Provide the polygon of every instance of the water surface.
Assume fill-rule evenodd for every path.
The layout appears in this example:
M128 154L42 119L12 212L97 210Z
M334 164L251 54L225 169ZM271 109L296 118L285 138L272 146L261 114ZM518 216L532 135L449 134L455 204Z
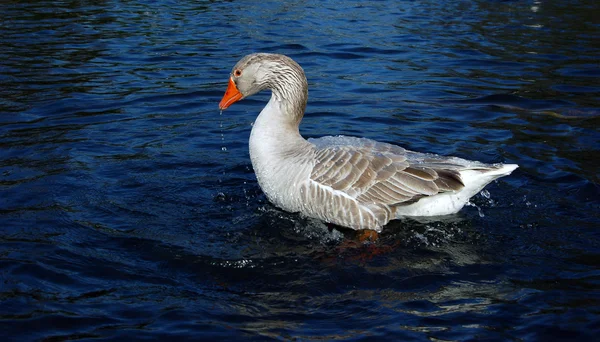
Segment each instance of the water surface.
M241 1L231 2L209 1L8 1L0 5L0 332L4 340L166 339L439 340L590 340L599 333L600 227L600 131L599 5L594 1L464 1ZM288 54L304 67L309 81L309 103L301 131L307 137L343 134L381 140L411 149L483 161L520 164L518 171L491 184L458 214L431 221L403 220L389 224L377 242L362 244L351 234L270 206L256 182L246 147L252 122L269 97L266 93L240 102L219 116L217 105L225 89L230 68L245 54L258 51Z

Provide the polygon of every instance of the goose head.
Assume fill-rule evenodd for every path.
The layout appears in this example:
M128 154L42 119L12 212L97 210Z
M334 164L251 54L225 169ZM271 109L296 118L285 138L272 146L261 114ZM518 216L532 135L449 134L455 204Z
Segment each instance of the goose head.
M290 58L284 55L263 53L255 53L246 56L239 61L233 68L231 72L227 89L219 105L220 110L224 110L234 103L259 92L265 89L271 89L274 95L278 101L287 101L291 103L304 103L300 106L303 110L306 104L307 94L307 82L304 72L300 66Z

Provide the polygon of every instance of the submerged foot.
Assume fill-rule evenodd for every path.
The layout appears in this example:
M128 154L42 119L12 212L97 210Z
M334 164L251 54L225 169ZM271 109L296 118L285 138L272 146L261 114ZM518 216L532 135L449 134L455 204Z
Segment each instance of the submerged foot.
M367 241L374 242L378 240L379 236L378 232L374 230L363 230L358 232L357 237L360 242L365 242Z

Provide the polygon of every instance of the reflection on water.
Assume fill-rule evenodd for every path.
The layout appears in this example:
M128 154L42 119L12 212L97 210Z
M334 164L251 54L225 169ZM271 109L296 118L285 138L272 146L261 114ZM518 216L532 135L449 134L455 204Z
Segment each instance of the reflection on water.
M599 217L598 113L599 75L598 5L593 1L562 2L469 0L456 2L446 1L217 2L11 1L0 5L0 292L3 340L110 338L196 338L200 333L210 339L268 338L333 339L377 338L398 340L533 339L590 339L597 334ZM368 137L413 149L490 162L519 163L519 170L491 185L457 215L437 219L393 221L376 242L358 243L353 233L271 207L257 185L246 150L250 126L269 95L256 96L220 116L217 108L231 66L243 55L256 51L286 53L306 69L310 90L308 111L301 128L306 137L341 134Z

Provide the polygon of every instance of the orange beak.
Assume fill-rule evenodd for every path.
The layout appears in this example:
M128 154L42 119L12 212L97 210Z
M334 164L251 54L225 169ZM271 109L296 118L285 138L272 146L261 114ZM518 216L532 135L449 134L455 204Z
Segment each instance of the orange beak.
M221 110L223 110L227 108L232 104L240 100L243 96L239 91L234 83L232 77L231 79L230 77L228 86L226 91L222 99L219 104L220 111Z

